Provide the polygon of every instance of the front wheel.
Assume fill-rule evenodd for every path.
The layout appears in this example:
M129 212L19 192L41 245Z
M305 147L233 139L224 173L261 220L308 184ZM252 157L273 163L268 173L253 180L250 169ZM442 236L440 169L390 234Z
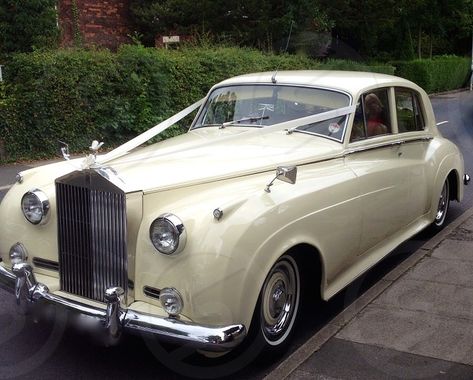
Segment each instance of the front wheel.
M444 226L449 207L450 197L449 181L446 179L441 191L439 200L436 214L434 222L432 224L432 228L437 231L441 230Z
M256 314L259 318L259 324L258 339L262 340L267 351L284 350L293 332L295 323L299 308L300 298L300 277L299 268L295 259L289 255L284 255L274 264L265 280L261 291L258 305L259 307Z

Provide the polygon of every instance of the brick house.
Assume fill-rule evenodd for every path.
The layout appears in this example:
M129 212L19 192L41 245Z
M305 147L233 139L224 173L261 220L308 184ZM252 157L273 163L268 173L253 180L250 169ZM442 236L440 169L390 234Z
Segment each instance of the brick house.
M129 0L108 0L104 1L82 0L58 0L58 20L61 33L61 44L64 46L73 46L77 39L86 46L101 46L114 50L120 45L130 41L128 36L131 32L131 26L129 14Z

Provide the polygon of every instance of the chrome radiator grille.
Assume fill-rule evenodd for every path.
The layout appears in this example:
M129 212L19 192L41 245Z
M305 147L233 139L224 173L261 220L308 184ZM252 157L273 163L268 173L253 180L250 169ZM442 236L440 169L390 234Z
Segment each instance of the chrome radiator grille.
M105 302L104 295L106 289L113 286L122 287L126 293L128 285L127 264L127 251L126 198L123 191L92 170L87 171L75 172L56 180L56 194L58 225L58 236L60 279L61 290L98 301Z

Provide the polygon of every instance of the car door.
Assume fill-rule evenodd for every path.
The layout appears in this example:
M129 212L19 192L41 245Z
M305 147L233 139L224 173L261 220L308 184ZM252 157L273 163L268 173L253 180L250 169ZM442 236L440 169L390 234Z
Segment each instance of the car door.
M409 186L406 194L407 208L406 223L411 223L429 211L430 205L430 196L427 184L428 172L428 161L426 158L429 146L432 141L432 136L425 132L425 118L419 95L413 89L403 88L395 88L396 118L399 136L402 140L401 154L402 164L408 170Z
M353 122L350 141L345 159L346 163L357 176L362 214L361 241L359 249L359 255L363 254L400 230L405 225L408 204L406 195L409 188L409 170L403 165L402 156L402 141L397 134L393 133L394 116L391 110L394 104L393 90L389 88L384 88L366 92L359 98Z

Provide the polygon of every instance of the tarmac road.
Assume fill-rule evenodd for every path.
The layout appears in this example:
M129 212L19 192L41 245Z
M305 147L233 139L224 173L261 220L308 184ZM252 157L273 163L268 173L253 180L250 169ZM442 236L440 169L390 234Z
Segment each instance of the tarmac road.
M144 342L140 337L128 337L117 347L105 348L92 344L90 339L76 332L66 331L62 323L58 322L53 325L38 324L17 314L12 297L0 290L0 379L9 378L32 379L78 378L99 379L176 379L181 377L167 367L184 374L202 377L218 377L231 374L246 362L245 358L239 358L213 367L202 361L183 364L180 359L188 356L187 350L171 350L168 355L163 347L152 342ZM397 266L431 238L427 233L421 233L398 248L384 261L329 302L307 308L302 315L294 341L288 353L281 358L271 358L270 363L254 362L236 374L237 378L259 379L271 372L289 353L294 351L356 300L393 268ZM466 171L473 175L473 93L460 92L433 97L432 101L438 122L449 121L438 127L443 135L455 142L464 154ZM5 194L9 185L13 182L17 172L32 165L9 165L0 167L0 200ZM465 198L461 204L452 203L447 222L451 222L464 212L473 206L473 185L465 188ZM330 355L327 355L327 366L330 366ZM158 360L165 355L164 365ZM331 349L338 350L344 347L338 346ZM370 352L366 355L376 355L376 352Z

